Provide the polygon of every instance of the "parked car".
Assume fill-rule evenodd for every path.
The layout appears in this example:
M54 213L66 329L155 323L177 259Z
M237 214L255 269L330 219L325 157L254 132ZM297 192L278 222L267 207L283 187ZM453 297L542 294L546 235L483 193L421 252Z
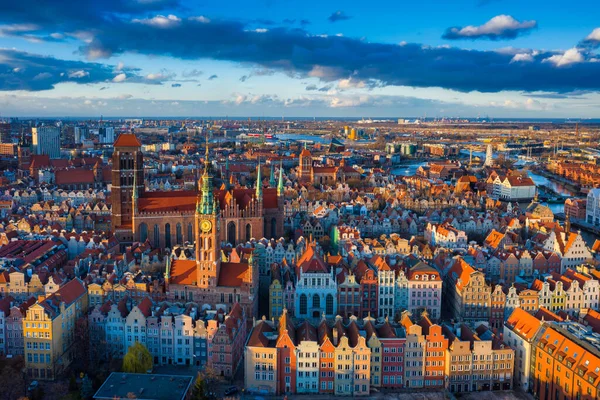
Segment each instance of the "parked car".
M228 396L236 394L240 391L239 390L237 387L233 386L232 386L225 391L225 395Z

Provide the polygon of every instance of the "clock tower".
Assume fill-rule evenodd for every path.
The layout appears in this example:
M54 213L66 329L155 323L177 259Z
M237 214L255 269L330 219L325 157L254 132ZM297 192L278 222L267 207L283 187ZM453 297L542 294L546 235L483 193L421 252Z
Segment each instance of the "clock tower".
M196 252L197 274L197 286L202 289L216 288L220 265L219 222L219 207L214 196L213 189L213 183L212 168L209 158L208 142L207 140L204 164L204 171L202 177L201 195L197 202L196 208L195 219Z

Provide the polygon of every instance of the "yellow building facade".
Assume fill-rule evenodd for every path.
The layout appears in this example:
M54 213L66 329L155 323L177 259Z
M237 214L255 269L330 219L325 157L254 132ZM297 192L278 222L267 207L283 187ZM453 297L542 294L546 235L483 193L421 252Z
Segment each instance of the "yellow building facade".
M74 279L63 286L56 292L45 299L37 302L29 308L23 321L24 351L26 371L32 379L49 380L54 379L71 363L75 356L76 331L75 331L77 319L86 314L88 306L88 297L86 287L80 279Z

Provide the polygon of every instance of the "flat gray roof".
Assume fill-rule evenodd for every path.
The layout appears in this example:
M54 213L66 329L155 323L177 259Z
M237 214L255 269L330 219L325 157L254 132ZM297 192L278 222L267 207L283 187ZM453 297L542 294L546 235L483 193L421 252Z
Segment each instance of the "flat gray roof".
M190 389L194 378L190 376L151 374L141 374L113 372L106 380L95 394L93 399L104 399L108 400L119 399L127 399L129 394L133 394L136 400L183 400Z

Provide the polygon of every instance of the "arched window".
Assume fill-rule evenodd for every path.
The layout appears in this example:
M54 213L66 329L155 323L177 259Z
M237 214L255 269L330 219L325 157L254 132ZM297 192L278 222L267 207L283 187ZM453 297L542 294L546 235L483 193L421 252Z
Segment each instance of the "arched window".
M329 315L333 315L334 311L334 300L332 295L330 294L329 293L326 297L326 314Z
M193 227L192 223L188 223L187 234L188 241L189 243L193 243L194 239Z
M320 296L318 294L314 294L313 296L312 303L312 307L317 309L321 307L320 302Z
M155 248L159 248L160 246L160 231L159 226L155 224L154 226L154 230L153 234L154 238L154 246Z
M246 241L250 241L251 237L251 224L248 223L246 226L245 230L246 236Z
M171 230L170 225L171 224L167 223L165 225L165 247L167 248L171 248Z
M176 228L176 243L180 245L183 244L183 238L182 227L181 223L177 223Z
M235 223L232 221L227 224L227 240L231 245L235 245L236 241L236 227Z
M300 310L299 311L300 315L306 315L307 313L307 297L305 294L301 294L300 297L299 302L299 306Z
M148 236L148 227L146 223L142 223L139 227L140 233L140 242L144 242L147 240Z
M272 217L271 220L271 238L277 238L277 221L276 217Z

